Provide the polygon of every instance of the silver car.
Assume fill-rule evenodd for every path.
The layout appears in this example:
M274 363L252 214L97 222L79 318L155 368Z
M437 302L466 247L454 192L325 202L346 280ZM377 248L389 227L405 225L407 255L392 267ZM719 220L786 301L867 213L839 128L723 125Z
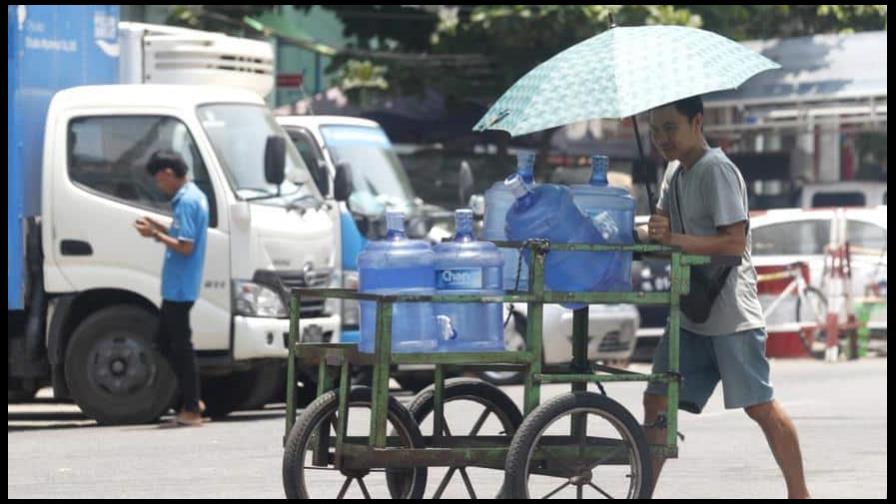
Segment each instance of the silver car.
M639 312L634 305L627 304L607 305L601 304L589 306L588 345L588 357L591 362L626 361L630 359L635 348L636 336L640 322ZM558 305L545 305L543 316L543 361L545 368L569 364L572 359L572 329L573 311ZM511 319L505 328L505 341L508 350L522 351L526 348L525 335L527 324L527 304L507 304L505 308L505 317L512 311ZM484 371L479 376L495 384L508 384L519 383L523 376L523 371Z

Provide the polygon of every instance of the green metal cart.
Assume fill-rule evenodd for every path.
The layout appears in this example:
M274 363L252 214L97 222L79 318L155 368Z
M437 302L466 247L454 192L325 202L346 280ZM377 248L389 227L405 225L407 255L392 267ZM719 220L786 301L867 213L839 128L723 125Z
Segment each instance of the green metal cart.
M433 497L441 497L452 477L459 474L471 499L478 496L466 469L474 467L505 471L496 496L514 498L549 497L575 493L574 497L649 498L652 487L651 453L672 459L677 456L678 421L680 297L689 291L690 267L712 263L711 257L682 254L678 249L655 245L607 246L530 242L496 242L497 246L529 248L533 258L527 292L514 291L502 296L430 296L370 295L342 289L294 289L291 295L286 426L283 482L287 498L344 498L350 489L364 498L423 498L429 467L448 468ZM412 302L528 303L527 350L518 352L406 354L390 352L393 305ZM669 373L644 374L588 363L588 304L649 304L669 306ZM551 251L623 252L668 256L671 266L671 290L662 292L555 292L544 290L545 255ZM351 299L377 303L375 354L359 353L355 344L315 344L298 342L301 297ZM668 408L655 427L666 428L665 445L649 447L643 427L627 409L604 394L586 391L588 383L623 382L668 382ZM542 324L543 304L582 303L587 307L574 311L572 327L573 359L565 373L551 374L542 372ZM395 364L434 364L434 384L405 407L389 394L390 367ZM523 412L501 389L480 380L444 378L447 366L479 370L523 369L525 373ZM467 435L454 435L444 416L445 404L459 398L478 401L486 408ZM318 368L317 398L296 418L295 396L297 361ZM373 366L372 387L349 386L352 366ZM571 383L571 391L541 404L541 384ZM503 425L498 435L484 435L480 430L486 415L494 415ZM363 415L364 433L348 433L348 416ZM432 435L423 436L418 423L431 415Z

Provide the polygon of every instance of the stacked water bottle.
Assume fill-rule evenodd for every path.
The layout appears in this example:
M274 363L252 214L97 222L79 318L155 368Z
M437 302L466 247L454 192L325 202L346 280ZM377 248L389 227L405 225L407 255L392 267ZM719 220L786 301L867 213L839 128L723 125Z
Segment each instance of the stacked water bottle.
M385 241L370 242L358 257L360 292L378 294L409 294L432 295L437 294L502 295L502 270L504 261L500 251L492 243L476 241L473 232L473 215L471 210L463 209L456 212L456 234L451 241L431 247L424 241L408 239L404 232L404 216L399 212L386 212L388 233ZM501 303L474 303L396 303L393 308L392 331L392 352L425 352L504 351ZM371 354L375 349L376 304L371 301L361 301L361 335L359 350Z
M609 159L605 156L593 156L591 183L568 187L549 184L535 185L533 179L534 153L519 155L517 173L494 185L486 192L486 207L483 237L487 240L506 240L522 242L531 239L545 239L553 243L628 245L633 244L634 201L625 189L608 186L607 174ZM527 289L532 257L528 251L524 251L525 266L518 270L519 249L499 249L488 241L476 241L473 235L473 217L471 210L458 210L456 214L456 234L452 240L431 248L426 242L406 239L402 213L387 212L388 235L384 241L369 243L359 257L360 292L382 294L443 294L502 295L504 290ZM475 351L499 351L504 350L501 303L396 303L393 310L392 352ZM547 255L545 266L545 287L553 292L630 291L631 253L554 251ZM361 352L374 352L376 318L375 302L361 302ZM565 306L575 309L585 305L572 303Z
M570 188L551 184L534 185L531 181L532 153L519 156L518 173L495 185L486 194L485 230L494 230L487 238L494 240L524 241L530 239L545 239L553 243L572 243L618 245L632 245L633 241L635 202L626 189L608 186L609 158L599 155L592 156L592 176L589 184L575 185ZM545 268L545 285L548 290L575 292L598 291L626 291L631 289L630 279L632 254L621 252L565 252L555 251L547 254ZM527 271L521 271L519 284L515 278L516 260L510 255L505 265L505 289L526 288ZM531 255L526 250L523 255L527 266L531 266ZM582 308L583 304L568 304L568 308Z

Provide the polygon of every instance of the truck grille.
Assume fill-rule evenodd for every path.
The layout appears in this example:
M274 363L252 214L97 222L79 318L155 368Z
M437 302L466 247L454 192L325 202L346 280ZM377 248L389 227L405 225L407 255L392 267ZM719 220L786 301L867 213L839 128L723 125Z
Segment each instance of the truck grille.
M628 350L632 341L628 338L623 339L622 334L618 331L612 331L607 333L601 342L598 349L599 353L615 353L628 351Z
M285 305L289 304L291 288L320 288L327 287L331 278L332 270L328 269L315 270L307 274L301 271L260 271L255 273L255 279L268 285L273 285L277 287ZM325 309L325 300L321 298L314 298L303 296L300 307L300 317L309 318L327 316Z

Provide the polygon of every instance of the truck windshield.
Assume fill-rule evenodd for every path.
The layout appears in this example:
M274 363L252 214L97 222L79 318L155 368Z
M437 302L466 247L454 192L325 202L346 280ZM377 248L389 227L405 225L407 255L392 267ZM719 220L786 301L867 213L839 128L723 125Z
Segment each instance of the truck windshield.
M414 198L413 189L401 164L389 140L383 131L379 128L360 126L331 126L321 126L321 132L335 163L348 162L351 167L351 177L354 193L367 193L389 207L403 207L412 205Z
M265 107L258 105L234 104L213 104L198 107L198 116L233 190L242 198L260 198L276 194L278 187L266 182L264 170L264 155L267 137L271 135L283 135L282 131ZM299 199L316 203L323 202L306 166L291 141L286 141L286 178L279 188L282 197L262 200L269 204L288 204Z

